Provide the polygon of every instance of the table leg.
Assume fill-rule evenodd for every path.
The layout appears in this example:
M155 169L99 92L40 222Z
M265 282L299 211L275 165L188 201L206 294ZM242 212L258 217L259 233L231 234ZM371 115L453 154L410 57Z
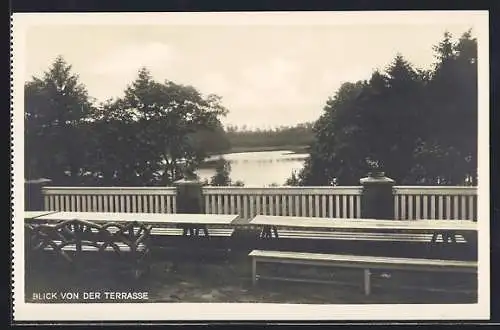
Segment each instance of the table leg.
M257 279L256 276L256 258L254 257L252 257L252 283L255 287Z
M371 291L371 274L370 269L365 269L364 272L364 287L365 295L370 295Z
M264 225L261 232L260 237L263 238L269 238L271 233L271 227L267 225Z
M203 227L201 228L204 233L204 234L205 237L209 237L208 229L206 225L203 225L205 226L201 226Z
M438 235L440 235L440 233L438 232L434 232L432 237L431 240L431 244L435 244L437 240Z
M278 234L277 227L276 226L272 226L272 229L274 233L275 238L278 238Z

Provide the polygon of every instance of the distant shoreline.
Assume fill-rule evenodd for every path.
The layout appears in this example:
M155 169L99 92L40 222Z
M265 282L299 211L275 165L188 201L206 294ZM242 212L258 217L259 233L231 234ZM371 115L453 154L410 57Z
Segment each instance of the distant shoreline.
M288 150L292 153L308 153L309 146L305 145L302 146L298 145L281 145L279 146L257 146L253 147L249 146L241 146L233 147L226 151L219 153L214 153L211 155L219 154L223 155L232 153L255 152L273 151L284 150Z
M227 154L235 153L254 152L261 152L272 151L285 150L290 151L290 154L296 154L309 153L309 146L305 145L304 146L290 145L283 145L279 146L266 146L248 147L244 146L234 147L224 152L210 154L209 156L219 155L223 156ZM216 164L216 160L212 160L210 161L205 161L201 164L200 168L213 168Z

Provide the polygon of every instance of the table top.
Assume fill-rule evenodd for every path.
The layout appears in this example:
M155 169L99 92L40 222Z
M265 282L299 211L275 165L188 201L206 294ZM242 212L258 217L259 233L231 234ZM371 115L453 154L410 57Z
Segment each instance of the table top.
M27 219L32 219L45 215L51 214L56 212L58 211L24 211L24 218Z
M237 219L240 215L198 214L181 214L159 213L129 213L107 212L56 212L38 217L34 220L52 221L71 220L75 219L96 222L128 222L137 221L152 224L192 224L215 225L226 225L231 224L233 220Z
M304 227L318 229L350 229L373 230L412 230L416 231L435 230L448 230L471 231L477 231L477 223L469 220L390 220L368 219L321 218L307 217L276 216L258 215L249 222L253 225L269 225L279 227Z

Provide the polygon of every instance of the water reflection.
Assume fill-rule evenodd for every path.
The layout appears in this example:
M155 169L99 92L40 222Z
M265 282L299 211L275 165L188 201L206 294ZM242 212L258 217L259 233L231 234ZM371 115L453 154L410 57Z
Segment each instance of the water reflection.
M291 176L292 172L300 170L303 166L308 154L297 154L287 150L280 150L278 151L250 152L226 154L222 156L231 163L231 180L234 182L239 180L244 182L245 186L268 186L272 184L284 185L286 179ZM210 179L215 173L215 169L211 168L198 169L197 173L201 179ZM209 161L217 160L220 156L216 155L206 159Z

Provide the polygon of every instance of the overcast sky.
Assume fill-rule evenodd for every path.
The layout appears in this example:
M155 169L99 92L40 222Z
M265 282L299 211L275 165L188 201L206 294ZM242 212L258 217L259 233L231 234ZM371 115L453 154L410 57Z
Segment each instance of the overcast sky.
M432 46L441 40L443 33L447 30L457 37L474 26L467 21L439 19L424 24L404 23L338 25L332 24L273 24L227 25L179 24L128 24L123 20L118 24L62 24L40 25L27 29L25 43L25 79L38 76L49 67L57 55L61 55L71 64L92 97L100 101L121 96L127 85L135 78L140 67L146 66L157 80L169 79L177 83L192 85L205 94L215 93L222 96L223 103L230 111L222 123L264 128L316 120L321 113L327 98L333 94L343 82L369 78L374 68L384 69L399 52L417 67L428 68L434 60Z

